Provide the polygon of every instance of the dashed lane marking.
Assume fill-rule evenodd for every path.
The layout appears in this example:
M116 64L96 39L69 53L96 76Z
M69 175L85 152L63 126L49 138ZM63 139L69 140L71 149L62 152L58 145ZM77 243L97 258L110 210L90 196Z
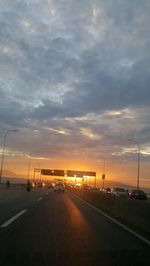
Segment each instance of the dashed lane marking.
M21 216L28 210L25 209L21 211L12 217L1 225L1 228L4 228L8 226L14 221Z
M36 201L40 201L43 200L43 197L41 197Z

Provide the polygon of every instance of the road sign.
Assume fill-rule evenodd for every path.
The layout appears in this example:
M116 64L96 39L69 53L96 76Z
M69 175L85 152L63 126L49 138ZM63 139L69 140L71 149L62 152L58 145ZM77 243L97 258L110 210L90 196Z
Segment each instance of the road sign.
M75 177L82 178L86 176L93 177L97 176L96 175L96 172L82 171L71 170L67 170L67 176L71 177Z
M68 170L67 171L67 176L72 177L78 177L82 178L83 176L83 172L82 171Z
M42 169L41 172L42 175L57 176L63 176L64 178L65 174L64 170L59 170L53 169L55 170L47 169Z

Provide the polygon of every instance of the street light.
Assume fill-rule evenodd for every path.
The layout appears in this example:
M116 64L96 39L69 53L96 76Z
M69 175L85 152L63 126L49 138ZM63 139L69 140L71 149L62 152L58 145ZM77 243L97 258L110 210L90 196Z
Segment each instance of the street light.
M6 143L7 135L11 132L15 132L19 131L16 129L12 130L14 129L10 130L7 130L4 136L4 140L2 154L1 164L0 175L0 183L1 183L3 171L3 166L4 162L5 152Z
M30 178L30 174L31 162L32 154L34 153L30 153L28 157L29 161L28 162L28 166L27 179L28 181Z
M104 186L105 176L105 169L106 167L105 166L106 162L104 158L103 165L103 172L102 176L103 184L103 188L104 190Z
M137 143L137 190L139 190L139 185L140 171L140 144L137 140L131 139L127 139L130 141L135 143L136 145Z
M27 180L29 180L30 174L30 170L31 160L31 156L29 156L28 167Z
M35 153L29 153L28 158L27 156L28 160L28 164L27 175L27 180L31 179L30 178L31 163L31 159L33 158L35 158L31 156ZM37 169L34 168L34 173L33 180L35 183L35 173ZM37 172L40 173L40 180L41 178L41 171L39 171L40 167L39 165L39 168Z

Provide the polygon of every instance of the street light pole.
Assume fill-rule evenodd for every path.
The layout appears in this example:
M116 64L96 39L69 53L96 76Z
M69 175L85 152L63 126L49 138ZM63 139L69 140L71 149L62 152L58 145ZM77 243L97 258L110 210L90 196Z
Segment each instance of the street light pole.
M106 163L104 158L103 165L103 173L102 178L103 176L102 180L103 178L103 188L104 190L104 186L105 176L105 165Z
M1 183L3 172L4 159L5 155L5 151L6 145L7 135L11 132L16 132L19 130L15 129L13 130L7 130L4 136L4 140L2 154L1 164L0 175L0 183Z
M137 140L131 139L128 140L134 142L137 146L137 190L139 190L139 186L140 174L140 153L141 155L140 148L140 144Z
M31 166L32 160L31 159L35 158L33 156L34 152L30 152L32 153L29 153L27 158L28 160L27 173L27 177L26 175L28 181L30 178ZM33 182L35 182L35 173L38 172L38 179L40 179L39 181L41 181L41 171L40 172L35 170L38 168L34 168ZM40 169L40 164L39 167L38 169Z
M29 180L30 174L30 169L31 161L31 157L30 155L28 163L28 167L27 180Z
M137 143L138 147L138 168L137 181L137 188L139 191L139 185L140 171L140 147L139 143Z
M95 179L94 186L96 189L97 183L96 176L95 174Z

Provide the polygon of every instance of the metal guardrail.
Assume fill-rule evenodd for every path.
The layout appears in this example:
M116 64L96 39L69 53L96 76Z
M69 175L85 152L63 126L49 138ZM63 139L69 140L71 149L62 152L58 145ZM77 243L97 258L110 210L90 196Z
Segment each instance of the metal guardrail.
M6 182L4 183L0 183L0 189L22 189L26 188L26 184L16 183L11 183L10 182L9 187Z

